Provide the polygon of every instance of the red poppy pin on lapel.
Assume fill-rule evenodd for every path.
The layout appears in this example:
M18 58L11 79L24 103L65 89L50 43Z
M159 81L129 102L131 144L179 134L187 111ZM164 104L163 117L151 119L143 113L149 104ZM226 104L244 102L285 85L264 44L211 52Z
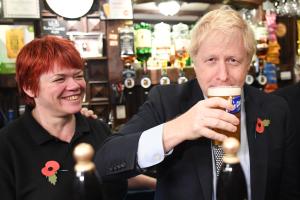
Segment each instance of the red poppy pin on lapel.
M257 118L256 128L256 132L260 134L263 134L266 126L267 128L270 124L270 120L266 119L263 120L259 118Z
M57 176L56 176L58 169L59 171L60 166L58 162L53 160L49 161L47 161L45 165L46 166L41 169L41 173L48 178L48 180L51 184L55 185L57 181Z

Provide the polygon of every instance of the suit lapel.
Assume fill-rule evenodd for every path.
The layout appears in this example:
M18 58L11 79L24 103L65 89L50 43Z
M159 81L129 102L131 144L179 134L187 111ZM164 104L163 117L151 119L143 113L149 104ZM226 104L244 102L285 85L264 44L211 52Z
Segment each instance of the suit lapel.
M210 200L212 199L213 185L212 162L211 145L211 140L207 139L203 139L196 141L198 142L195 148L195 151L193 151L193 157L194 157L193 161L195 164L195 169L197 173L201 187L203 195L204 195L204 200ZM200 196L199 199L201 199Z
M201 90L196 79L195 79L193 80L192 80L183 85L181 85L182 87L181 89L183 90L180 101L181 103L181 114L187 111L188 110L200 100L203 100L204 98Z
M266 181L267 177L268 151L268 146L267 135L266 129L263 134L256 133L256 126L257 118L264 119L268 117L266 112L264 112L262 102L259 101L260 95L255 91L251 88L246 86L244 91L245 93L245 106L246 118L247 134L250 158L250 165L251 193L252 199L265 199Z
M211 140L202 138L198 140L188 143L191 144L193 161L195 165L195 167L204 197L204 200L211 200L212 198L213 183L212 168ZM191 85L188 85L188 88L194 88L192 89L185 89L186 94L182 95L181 103L181 113L184 113L199 101L204 99L203 95L196 79L191 82ZM198 198L201 199L201 197Z

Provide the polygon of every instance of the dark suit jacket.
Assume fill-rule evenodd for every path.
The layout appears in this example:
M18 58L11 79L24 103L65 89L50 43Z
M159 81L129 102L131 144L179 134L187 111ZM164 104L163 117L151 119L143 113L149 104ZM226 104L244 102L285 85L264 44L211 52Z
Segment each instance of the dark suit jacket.
M296 135L297 141L300 141L300 82L296 84L295 84L282 88L278 89L273 93L282 97L287 101L290 108L292 119L293 124L295 125Z
M295 141L297 142L297 146L300 147L300 82L297 83L283 88L278 89L273 93L282 97L287 101L290 108L293 125L295 129ZM300 162L300 155L299 153L297 161ZM300 187L300 183L298 187L299 189Z
M290 199L300 199L297 195L299 188L296 188L297 168L294 157L295 142L293 132L289 126L290 117L287 103L280 97L265 94L252 87L245 86L244 90L245 96L246 121L250 158L250 166L252 199L258 200L273 199L285 200ZM138 112L125 126L120 132L107 140L102 148L97 152L96 161L97 169L104 178L114 178L120 176L132 176L139 172L136 160L138 141L140 136L143 131L172 119L185 112L200 100L204 98L196 79L181 85L156 86L149 94L148 100L142 105ZM204 138L199 138L198 140L190 141L186 141L175 147L173 153L165 158L164 161L157 165L157 187L155 197L157 199L170 200L185 199L194 200L212 200L213 181L211 146L211 140ZM258 134L255 129L257 118L266 119L271 119L270 126L266 128L263 134Z

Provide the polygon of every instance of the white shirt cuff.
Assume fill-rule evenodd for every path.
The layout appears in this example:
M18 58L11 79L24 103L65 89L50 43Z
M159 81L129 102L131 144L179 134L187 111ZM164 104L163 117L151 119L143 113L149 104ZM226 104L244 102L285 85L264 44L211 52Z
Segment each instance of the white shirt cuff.
M163 132L163 124L156 126L143 132L139 140L137 155L137 159L139 167L142 168L146 168L157 164L164 160L165 155L164 153L163 144L163 140L162 136Z

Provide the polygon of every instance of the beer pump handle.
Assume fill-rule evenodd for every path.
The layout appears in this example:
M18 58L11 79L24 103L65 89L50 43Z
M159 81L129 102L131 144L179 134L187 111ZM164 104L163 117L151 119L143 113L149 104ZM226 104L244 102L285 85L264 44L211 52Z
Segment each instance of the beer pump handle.
M245 176L242 167L241 167L239 158L237 157L237 153L240 145L238 139L230 137L223 141L222 147L224 151L223 163L218 177L217 184L217 189L216 194L217 200L248 200L247 186Z
M75 173L74 180L74 200L103 200L102 184L101 184L99 179L97 175L96 176L95 166L92 160L92 159L94 155L94 151L93 147L89 144L85 143L81 143L76 146L73 153L74 158L76 162L74 169Z

